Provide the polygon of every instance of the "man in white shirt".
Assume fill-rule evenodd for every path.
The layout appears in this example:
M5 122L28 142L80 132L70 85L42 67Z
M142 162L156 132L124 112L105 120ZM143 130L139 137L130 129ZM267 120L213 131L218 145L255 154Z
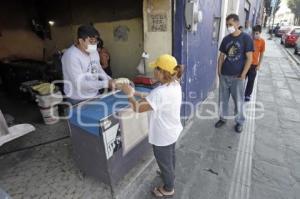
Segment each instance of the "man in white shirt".
M99 55L97 51L97 46L99 35L98 31L92 26L88 25L83 25L78 28L77 35L77 42L66 50L62 58L62 65L64 81L64 91L69 100L72 104L76 104L81 101L91 98L95 97L98 93L100 89L107 88L113 88L115 84L113 79L105 73L100 64L100 60Z

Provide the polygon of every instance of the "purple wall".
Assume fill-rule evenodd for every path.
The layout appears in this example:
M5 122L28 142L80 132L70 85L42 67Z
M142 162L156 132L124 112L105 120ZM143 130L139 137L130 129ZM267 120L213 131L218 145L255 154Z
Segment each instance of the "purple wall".
M186 66L185 75L182 84L184 92L184 100L195 105L199 102L204 100L207 96L209 91L211 91L214 87L216 71L218 48L218 41L213 41L212 37L214 17L221 17L221 0L203 0L199 1L201 9L203 13L203 19L202 23L198 25L198 30L194 33L186 31L185 27L184 12L184 0L180 1L176 1L176 8L174 28L173 54L178 60ZM184 116L188 116L191 112L189 108L185 106L182 111Z

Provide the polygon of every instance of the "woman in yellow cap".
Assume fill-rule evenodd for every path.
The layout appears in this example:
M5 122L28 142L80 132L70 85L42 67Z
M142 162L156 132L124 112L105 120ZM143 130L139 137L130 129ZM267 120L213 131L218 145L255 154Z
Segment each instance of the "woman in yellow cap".
M152 144L155 158L160 169L160 174L163 180L164 185L159 187L154 187L153 194L157 197L172 197L175 192L174 188L175 174L175 144L183 128L181 123L180 112L182 101L182 89L179 81L183 73L183 65L178 65L176 59L170 55L166 54L159 57L150 65L154 70L154 77L161 83L157 88L153 89L149 95L138 102L134 97L136 94L133 88L129 85L124 84L122 90L128 97L130 103L135 112L143 112L150 111L149 128L149 143Z

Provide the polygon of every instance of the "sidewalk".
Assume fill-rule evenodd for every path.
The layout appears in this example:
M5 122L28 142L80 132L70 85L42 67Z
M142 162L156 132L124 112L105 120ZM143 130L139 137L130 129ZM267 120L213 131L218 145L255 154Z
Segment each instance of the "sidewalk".
M261 120L256 120L255 137L255 145L253 158L251 199L269 198L276 199L294 199L299 198L300 192L300 100L300 75L298 66L289 60L286 53L281 46L272 41L268 41L267 46L266 58L258 79L258 86L257 101L263 102L265 109L265 117Z

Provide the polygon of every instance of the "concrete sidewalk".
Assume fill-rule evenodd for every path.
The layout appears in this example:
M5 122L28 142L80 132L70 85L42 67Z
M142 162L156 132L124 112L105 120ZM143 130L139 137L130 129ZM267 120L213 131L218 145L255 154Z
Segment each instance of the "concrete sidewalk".
M270 198L275 199L294 199L299 198L300 192L300 100L300 75L298 66L290 60L288 56L282 47L274 41L267 41L267 48L266 57L258 79L258 86L257 101L262 102L265 108L264 114L264 118L256 121L255 136L255 145L253 158L252 177L252 182L250 198L253 199Z

